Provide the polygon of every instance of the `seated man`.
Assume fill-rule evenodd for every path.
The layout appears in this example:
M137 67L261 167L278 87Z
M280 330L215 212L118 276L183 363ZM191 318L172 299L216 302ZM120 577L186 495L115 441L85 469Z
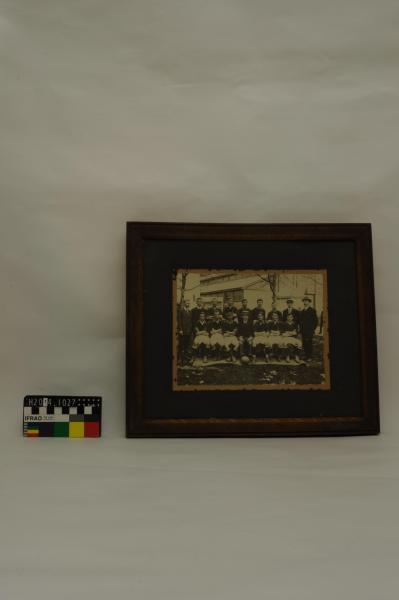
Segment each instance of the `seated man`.
M234 314L233 312L228 312L226 315L226 320L222 322L223 340L223 344L228 354L228 361L232 362L236 362L236 354L239 344L238 339L236 335L237 331L237 323L233 320Z
M221 356L221 351L224 346L224 340L222 328L223 321L221 315L220 310L216 308L214 317L209 326L210 338L210 346L213 357L217 360L220 360Z
M298 324L295 320L293 314L289 314L287 317L287 321L281 324L281 347L285 349L286 355L286 362L290 362L291 357L294 356L295 362L300 363L299 352L302 347L302 344L299 335L299 328Z
M268 327L265 321L263 314L259 312L258 317L253 325L254 337L253 342L254 354L254 358L256 362L257 357L264 356L267 363L269 360L269 353L270 349Z
M269 338L269 342L273 355L277 360L281 361L281 351L280 353L281 345L281 322L278 315L278 311L272 313L271 319L268 323Z
M208 349L210 344L209 331L209 325L206 321L205 316L205 311L201 311L199 315L199 319L194 327L194 334L193 349L198 358L202 358L203 362L207 362L207 357L206 353Z
M237 334L239 342L239 352L241 357L247 354L252 357L253 328L249 320L248 314L244 313L243 312L242 321L239 321L237 328Z

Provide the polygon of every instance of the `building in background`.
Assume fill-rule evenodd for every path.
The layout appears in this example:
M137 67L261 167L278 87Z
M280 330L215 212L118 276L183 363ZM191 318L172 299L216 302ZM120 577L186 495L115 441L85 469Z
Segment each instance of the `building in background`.
M232 297L236 307L239 307L243 298L247 299L249 308L255 307L258 298L262 298L265 309L269 310L274 299L278 310L286 309L286 299L292 298L295 307L302 308L302 297L307 294L312 300L312 304L319 315L323 306L323 277L321 273L297 274L293 272L283 273L275 273L264 271L258 271L246 272L234 270L228 271L210 271L206 273L186 272L179 271L177 278L177 301L180 302L184 279L184 298L189 300L193 307L198 297L202 298L207 308L215 297L221 309L228 297Z
M249 308L255 307L258 298L262 298L265 306L271 305L273 295L269 283L266 281L262 272L258 274L250 274L232 270L215 273L210 273L205 275L201 275L200 284L200 294L206 304L210 304L213 298L216 298L221 306L226 303L227 297L232 297L236 307L239 307L243 298L247 299Z

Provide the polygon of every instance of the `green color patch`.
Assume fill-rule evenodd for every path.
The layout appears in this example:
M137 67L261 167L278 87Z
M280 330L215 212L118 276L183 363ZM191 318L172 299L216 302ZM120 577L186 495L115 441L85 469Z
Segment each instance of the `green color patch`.
M67 422L55 422L54 425L54 436L57 437L69 437L69 423Z

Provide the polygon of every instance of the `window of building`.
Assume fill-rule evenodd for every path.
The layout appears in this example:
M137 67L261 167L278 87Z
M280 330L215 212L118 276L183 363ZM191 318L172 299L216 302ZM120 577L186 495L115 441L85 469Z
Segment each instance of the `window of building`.
M234 303L239 302L244 298L244 292L242 288L238 289L228 290L224 292L224 302L226 302L228 297L232 297Z

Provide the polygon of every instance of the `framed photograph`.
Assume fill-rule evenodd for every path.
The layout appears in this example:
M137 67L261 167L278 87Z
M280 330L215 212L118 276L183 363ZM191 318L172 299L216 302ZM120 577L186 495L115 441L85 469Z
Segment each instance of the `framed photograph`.
M379 427L377 360L371 234L370 224L276 224L268 225L145 223L127 223L127 294L126 431L128 437L159 436L273 436L378 434Z

